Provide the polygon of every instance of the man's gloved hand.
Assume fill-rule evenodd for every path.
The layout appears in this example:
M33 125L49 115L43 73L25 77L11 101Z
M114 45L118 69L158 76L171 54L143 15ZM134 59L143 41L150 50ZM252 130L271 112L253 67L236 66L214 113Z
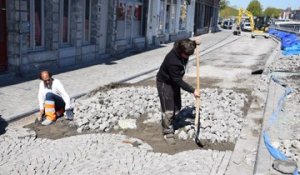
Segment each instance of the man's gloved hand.
M72 110L73 109L69 109L67 110L66 111L66 118L69 120L73 120L74 116L74 114Z
M200 97L200 93L196 88L193 94L195 98L196 98Z
M200 37L196 37L198 38L192 38L191 40L195 42L196 45L200 45L201 44Z

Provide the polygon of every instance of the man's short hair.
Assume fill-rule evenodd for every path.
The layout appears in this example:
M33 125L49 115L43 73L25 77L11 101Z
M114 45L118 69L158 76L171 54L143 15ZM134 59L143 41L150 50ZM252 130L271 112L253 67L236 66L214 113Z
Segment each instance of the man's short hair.
M46 72L47 74L48 72L49 77L52 78L52 73L50 71L44 70L42 71L40 71L39 75L39 79L43 80L42 79L42 73Z
M193 41L189 39L183 39L175 42L174 47L177 51L177 52L181 54L182 53L183 53L189 56L195 53L194 52L194 51L196 47L196 45L195 41Z

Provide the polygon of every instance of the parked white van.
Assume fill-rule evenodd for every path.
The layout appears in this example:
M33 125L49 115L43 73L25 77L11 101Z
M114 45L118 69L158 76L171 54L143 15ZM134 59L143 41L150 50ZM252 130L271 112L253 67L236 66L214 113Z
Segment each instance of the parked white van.
M241 31L251 31L251 26L250 22L244 22L242 25L241 29L243 30Z

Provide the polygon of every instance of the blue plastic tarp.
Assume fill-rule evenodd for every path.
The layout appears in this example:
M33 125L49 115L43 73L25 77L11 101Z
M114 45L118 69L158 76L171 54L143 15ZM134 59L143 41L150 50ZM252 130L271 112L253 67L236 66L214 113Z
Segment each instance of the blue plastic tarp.
M286 55L299 55L300 53L300 41L297 36L298 35L294 34L277 30L275 29L270 29L269 32L269 34L274 36L281 40L281 49L283 50L283 54Z

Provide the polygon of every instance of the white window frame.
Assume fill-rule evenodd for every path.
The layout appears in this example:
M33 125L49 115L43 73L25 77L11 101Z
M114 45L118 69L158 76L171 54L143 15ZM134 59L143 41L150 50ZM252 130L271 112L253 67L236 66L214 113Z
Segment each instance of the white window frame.
M91 16L92 12L91 14L92 9L91 6L92 8L91 3L92 5L92 0L89 0L89 24L88 23L89 27L89 31L88 32L89 37L88 39L85 33L85 24L86 26L85 22L86 8L86 6L87 0L84 0L83 3L83 10L84 8L83 13L83 43L86 44L90 44L91 42Z
M30 27L29 46L30 50L40 50L44 48L45 44L45 27L44 23L45 19L45 14L44 9L45 11L44 4L44 0L38 0L36 1L41 1L41 46L36 46L35 39L35 0L29 0L29 11L30 23Z
M68 27L67 34L67 42L64 42L63 39L63 32L64 28L63 23L64 25L64 18L63 20L64 14L64 0L60 0L60 26L59 35L60 45L64 46L65 45L69 45L70 43L70 26L71 10L71 0L68 0L68 19L67 23Z

